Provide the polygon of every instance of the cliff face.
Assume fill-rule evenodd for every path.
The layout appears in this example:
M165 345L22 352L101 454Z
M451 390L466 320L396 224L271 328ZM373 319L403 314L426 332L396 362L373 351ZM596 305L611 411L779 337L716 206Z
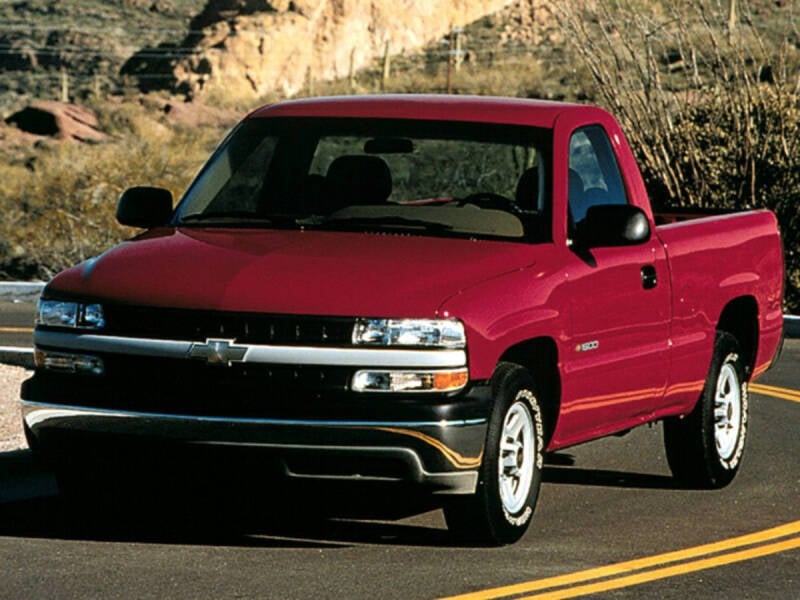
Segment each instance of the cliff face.
M211 93L222 97L252 99L272 93L291 95L303 87L309 72L315 80L328 80L347 76L351 63L358 70L383 53L388 42L392 54L419 48L445 35L453 26L459 27L511 4L512 0L209 0L204 10L192 22L192 33L180 45L195 50L188 56L171 61L170 69L175 78L175 88L195 97Z

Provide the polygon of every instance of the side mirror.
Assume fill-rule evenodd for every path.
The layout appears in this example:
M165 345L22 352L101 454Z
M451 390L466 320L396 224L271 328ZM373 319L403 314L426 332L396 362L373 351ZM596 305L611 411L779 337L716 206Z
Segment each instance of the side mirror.
M624 204L622 205L597 205L589 208L584 219L578 223L575 240L579 246L587 249L603 247L611 247L637 245L647 242L651 235L650 223L645 213L639 207Z
M172 205L173 200L171 192L162 188L141 186L127 189L120 197L117 208L116 217L119 223L133 227L150 228L167 224L171 218L173 210Z

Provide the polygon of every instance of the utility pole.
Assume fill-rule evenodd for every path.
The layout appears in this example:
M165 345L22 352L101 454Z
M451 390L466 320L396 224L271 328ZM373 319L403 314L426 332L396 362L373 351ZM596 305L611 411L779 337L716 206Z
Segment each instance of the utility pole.
M736 0L729 0L728 32L729 42L732 42L733 38L737 25L738 17L737 19L736 4Z
M313 97L315 94L314 83L311 66L309 65L306 72L306 84L308 92L307 91L308 95Z
M349 69L349 75L348 80L349 84L349 88L351 92L355 90L355 47L353 47L350 54Z
M62 102L67 103L69 102L69 82L68 75L66 67L62 67L60 73L60 84L61 90L60 94Z
M381 82L381 90L385 92L390 76L391 67L390 48L390 42L388 39L385 44L383 63L382 75Z
M459 72L461 64L463 61L464 54L462 50L462 34L464 30L461 28L457 28L454 30L455 38L454 62L455 72L457 73Z
M452 27L448 39L447 65L446 86L446 90L448 94L452 94L452 79L453 59L454 35Z
M462 41L461 34L464 32L462 28L451 27L448 38L447 85L446 84L448 94L452 93L452 77L453 71L458 72L462 61L463 61Z

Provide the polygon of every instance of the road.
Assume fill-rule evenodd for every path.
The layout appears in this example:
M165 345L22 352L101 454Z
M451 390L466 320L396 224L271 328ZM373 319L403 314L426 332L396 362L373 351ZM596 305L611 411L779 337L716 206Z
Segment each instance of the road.
M32 347L32 328L35 309L35 304L34 300L18 301L12 301L3 298L0 302L0 347Z
M306 505L330 506L332 496L313 496L276 516L260 495L230 486L226 494L185 496L170 489L138 490L134 503L80 507L59 498L52 476L33 465L28 451L0 454L0 588L1 598L164 598L438 598L478 592L481 598L572 597L594 594L599 598L797 598L800 585L800 438L796 435L800 422L800 341L790 340L779 364L760 380L752 399L748 446L740 474L728 488L716 491L680 489L670 478L663 452L661 426L638 428L625 437L602 439L549 457L540 499L530 531L518 545L502 548L458 547L449 540L440 511L433 510L395 520L371 520L359 510L340 511L337 518L318 521ZM392 497L366 498L392 509ZM364 503L365 497L344 498L344 505Z

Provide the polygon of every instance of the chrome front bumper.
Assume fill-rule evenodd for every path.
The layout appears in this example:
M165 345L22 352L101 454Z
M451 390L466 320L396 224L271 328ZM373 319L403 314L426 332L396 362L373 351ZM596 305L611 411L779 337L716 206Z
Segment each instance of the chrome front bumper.
M147 444L153 440L190 445L248 448L267 452L276 458L288 477L302 479L326 479L364 481L393 481L415 483L441 494L469 494L475 492L482 458L487 424L485 419L426 421L335 421L193 416L112 410L22 400L23 417L34 448L47 458L62 453L64 439L99 436L108 441L121 440L134 444Z

